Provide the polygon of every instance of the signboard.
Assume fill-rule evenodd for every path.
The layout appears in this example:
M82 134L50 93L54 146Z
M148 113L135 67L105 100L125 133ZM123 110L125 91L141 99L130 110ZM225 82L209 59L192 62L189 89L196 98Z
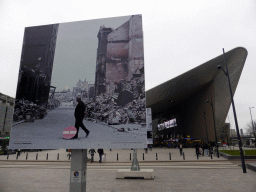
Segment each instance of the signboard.
M165 123L158 124L158 130L160 131L167 128L171 128L177 126L176 119L177 118L175 118L168 121L163 122Z
M147 143L146 111L143 41L142 15L127 16L48 25L25 28L16 96L15 114L17 122L23 122L12 127L10 145L14 149L53 149L66 148L73 149L106 148L145 148ZM63 130L71 126L76 127L78 134L71 130Z
M81 171L71 171L71 175L70 173L71 178L71 182L72 182L79 183L77 182L81 183Z

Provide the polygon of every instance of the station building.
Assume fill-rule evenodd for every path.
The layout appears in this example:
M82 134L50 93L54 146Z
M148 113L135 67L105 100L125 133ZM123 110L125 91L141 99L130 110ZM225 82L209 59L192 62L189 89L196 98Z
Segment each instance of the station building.
M228 136L222 136L225 132L229 133L227 129L228 125L225 125L225 121L231 104L231 99L227 75L220 69L216 69L219 64L226 70L223 54L204 63L193 69L151 89L146 92L146 107L152 109L152 124L154 139L161 137L162 140L169 140L175 138L190 139L194 139L212 142L215 142L214 118L216 127L217 141ZM238 47L226 53L226 60L233 94L233 96L237 87L247 55L247 49L240 47ZM166 126L164 127L158 126L173 119L177 122L172 126Z

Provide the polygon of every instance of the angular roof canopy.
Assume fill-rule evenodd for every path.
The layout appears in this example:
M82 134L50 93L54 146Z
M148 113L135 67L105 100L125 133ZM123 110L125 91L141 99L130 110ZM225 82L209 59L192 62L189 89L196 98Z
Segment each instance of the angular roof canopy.
M217 132L218 136L224 123L231 103L230 90L229 92L228 80L226 76L223 71L217 69L217 65L221 65L226 71L223 54L201 65L162 84L156 87L151 89L146 92L146 104L148 108L152 108L152 112L156 113L160 112L180 103L188 98L192 95L198 90L208 84L213 83L214 89L213 101ZM234 94L242 71L247 55L247 49L240 47L238 47L226 53L226 60L228 67L229 74L232 88L233 96ZM173 100L176 103L172 103Z

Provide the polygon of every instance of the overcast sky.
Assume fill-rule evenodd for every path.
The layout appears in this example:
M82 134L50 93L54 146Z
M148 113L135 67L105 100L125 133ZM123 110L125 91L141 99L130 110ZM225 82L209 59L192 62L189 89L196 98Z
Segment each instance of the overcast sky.
M109 27L115 29L122 25L130 19L130 16L126 16L122 17L113 17L105 19L97 19L82 21L63 23L59 24L55 53L51 83L51 85L57 87L57 91L61 91L67 86L72 90L76 85L80 78L83 82L85 79L90 83L94 83L95 81L96 59L97 55L98 41L97 35L101 26Z
M125 4L120 1L103 1L49 0L37 1L33 0L0 0L0 92L15 97L24 31L24 27L58 23L62 23L111 17L124 16L136 14L142 14L144 38L145 73L146 81L146 91L191 69L222 54L222 47L226 52L234 48L242 46L248 50L248 55L234 98L236 106L239 128L245 128L247 123L250 122L250 114L249 107L255 107L252 111L252 115L256 120L256 101L255 97L256 67L255 63L256 59L256 1L252 0L243 1L234 0L196 1L198 0L176 1L149 1L145 2L129 0ZM232 111L229 114L231 128L235 128Z

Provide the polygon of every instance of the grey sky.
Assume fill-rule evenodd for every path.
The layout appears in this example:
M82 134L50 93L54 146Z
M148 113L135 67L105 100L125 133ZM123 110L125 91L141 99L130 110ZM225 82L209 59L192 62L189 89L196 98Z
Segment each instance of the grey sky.
M144 43L146 91L191 69L213 58L222 54L222 47L226 52L236 47L242 46L248 50L248 55L234 98L236 106L239 127L243 129L250 120L250 116L249 107L256 107L256 91L255 87L256 77L256 0L241 1L237 0L222 0L208 1L202 0L160 1L138 1L130 0L124 4L119 1L110 0L106 1L54 0L35 1L29 0L0 0L0 7L0 92L13 96L15 97L23 38L24 31L24 27L30 26L86 20L137 14L142 14L144 38ZM233 112L229 113L231 128L234 128ZM256 108L252 110L253 119L256 119ZM95 63L96 58L91 60ZM106 24L106 26L116 27ZM95 48L92 52L96 53Z
M64 89L65 86L68 86L72 91L79 79L83 81L86 79L87 81L94 82L95 80L96 58L97 54L98 40L97 35L101 25L102 26L109 27L115 29L124 23L129 20L130 16L126 16L124 17L119 17L104 19L97 19L85 21L72 22L66 23L61 23L58 30L57 43L55 53L52 76L51 85L55 86L59 91Z

